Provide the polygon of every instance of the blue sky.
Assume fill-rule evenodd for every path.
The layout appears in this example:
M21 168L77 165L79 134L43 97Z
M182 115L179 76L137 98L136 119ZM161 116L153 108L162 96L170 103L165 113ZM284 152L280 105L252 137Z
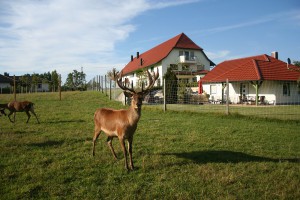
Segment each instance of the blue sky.
M0 74L7 72L11 75L19 75L46 72L56 70L61 74L64 82L68 73L82 68L87 75L87 81L97 75L104 75L114 67L120 70L129 62L131 55L136 55L137 50L141 53L183 32L202 48L209 58L217 64L225 60L262 54L269 54L273 51L279 51L279 59L285 61L289 58L293 61L300 61L300 0L180 0L75 0L12 0L8 1L0 0Z

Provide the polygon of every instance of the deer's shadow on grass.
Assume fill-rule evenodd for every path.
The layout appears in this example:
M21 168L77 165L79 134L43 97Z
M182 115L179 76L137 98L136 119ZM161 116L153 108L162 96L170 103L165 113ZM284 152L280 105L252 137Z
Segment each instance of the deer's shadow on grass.
M179 158L182 158L187 159L193 162L198 164L215 163L233 163L254 162L285 162L300 163L300 158L279 158L277 159L259 156L252 155L240 152L229 151L225 151L222 150L218 151L194 151L190 152L174 153L163 153L159 155L168 156L175 156Z

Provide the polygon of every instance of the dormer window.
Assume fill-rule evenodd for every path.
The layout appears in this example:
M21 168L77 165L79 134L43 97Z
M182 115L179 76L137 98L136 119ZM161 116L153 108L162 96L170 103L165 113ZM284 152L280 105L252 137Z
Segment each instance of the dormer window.
M195 58L194 51L181 51L183 50L179 51L179 56L185 56L185 60L195 60Z

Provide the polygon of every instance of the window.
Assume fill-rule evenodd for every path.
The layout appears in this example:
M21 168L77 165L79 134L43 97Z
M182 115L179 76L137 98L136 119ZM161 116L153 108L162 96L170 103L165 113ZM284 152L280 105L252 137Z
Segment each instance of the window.
M185 51L184 53L185 55L185 59L188 60L189 60L189 51Z
M194 51L179 51L179 56L183 56L184 55L186 60L195 60L195 58Z
M290 83L283 83L283 96L290 96Z
M215 85L210 85L210 94L217 94L217 86Z
M194 51L191 51L190 54L190 60L195 60Z

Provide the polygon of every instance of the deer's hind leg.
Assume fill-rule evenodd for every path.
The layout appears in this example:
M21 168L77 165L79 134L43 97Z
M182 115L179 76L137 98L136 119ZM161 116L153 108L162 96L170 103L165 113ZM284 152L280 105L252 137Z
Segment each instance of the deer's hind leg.
M107 143L113 155L114 159L118 160L117 159L117 156L116 155L113 147L112 144L113 137L109 137L108 135L107 142Z
M96 141L99 136L101 132L101 127L99 127L95 126L94 134L93 141L93 150L92 153L94 157L95 155L95 145Z

